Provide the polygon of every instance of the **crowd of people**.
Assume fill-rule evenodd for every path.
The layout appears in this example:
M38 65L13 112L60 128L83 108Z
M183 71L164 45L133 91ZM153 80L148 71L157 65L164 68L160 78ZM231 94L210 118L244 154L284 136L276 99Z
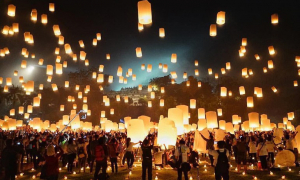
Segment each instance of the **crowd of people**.
M285 131L281 144L275 144L273 140L274 136L272 131L266 132L237 132L234 134L227 133L223 141L216 141L213 133L206 137L199 133L206 142L206 151L201 154L193 149L196 132L191 132L178 137L176 145L172 147L160 146L157 145L157 133L150 134L142 141L134 143L125 133L115 132L106 133L102 131L53 133L49 132L39 132L29 130L25 131L1 131L0 136L1 164L5 173L4 180L10 180L15 179L15 175L23 172L28 165L32 164L33 168L40 173L40 179L57 180L59 176L59 167L67 167L68 174L75 172L80 173L85 172L93 174L95 180L100 179L108 179L107 167L110 163L112 173L118 173L118 167L126 167L130 172L137 157L141 157L142 163L142 180L152 180L152 171L153 165L158 166L169 166L177 170L178 174L178 180L184 179L188 180L188 172L193 168L199 167L200 160L207 158L211 166L215 171L215 180L229 180L229 174L230 160L233 159L237 162L237 172L243 173L247 173L247 168L251 163L260 170L267 170L274 167L274 160L276 153L285 149L291 151L295 157L295 165L298 166L298 152L295 137L298 132L293 132Z

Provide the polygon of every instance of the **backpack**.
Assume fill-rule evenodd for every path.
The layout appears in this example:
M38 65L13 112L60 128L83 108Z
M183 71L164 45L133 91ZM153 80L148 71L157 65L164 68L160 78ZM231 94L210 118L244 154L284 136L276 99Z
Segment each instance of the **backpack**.
M101 161L105 160L105 154L104 147L101 145L97 145L95 148L95 153L96 161Z
M220 152L218 149L217 151L219 155L217 160L216 169L223 171L226 171L224 170L228 171L229 167L228 161L228 157L226 155L227 150L224 150L224 152Z

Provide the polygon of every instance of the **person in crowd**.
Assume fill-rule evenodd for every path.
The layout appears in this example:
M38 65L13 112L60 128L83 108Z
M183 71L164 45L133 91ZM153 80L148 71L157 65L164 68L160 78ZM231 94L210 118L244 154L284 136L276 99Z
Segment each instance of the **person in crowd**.
M238 172L241 172L241 164L243 164L244 170L245 173L247 170L247 142L246 144L244 136L240 136L240 140L236 142L238 143L236 144L237 150L237 159L236 159L238 166L237 164Z
M225 147L225 142L223 141L218 141L217 144L218 150L209 150L209 155L210 153L213 157L215 161L214 160L215 172L215 179L217 180L221 180L223 177L223 180L229 180L229 152Z
M32 148L31 151L34 165L34 169L37 169L38 167L38 166L40 159L39 160L40 155L39 153L40 145L41 141L40 143L40 136L39 134L35 136L35 137L31 143Z
M2 160L2 165L5 169L5 175L4 180L15 180L15 177L17 173L18 165L18 156L20 155L18 150L14 145L13 147L13 143L12 139L7 139L6 142L6 146L3 150L1 154Z
M261 164L261 166L262 170L266 170L268 169L267 160L268 153L267 151L267 147L265 142L263 138L264 137L260 137L259 139L259 143L257 147L257 156L259 157Z
M83 170L85 173L85 168L87 153L85 143L83 138L79 138L78 141L77 149L78 161L78 166L79 168L78 173L80 173L81 169L82 166L84 170Z
M257 151L257 147L256 149L257 144L256 140L254 136L251 136L249 144L249 153L250 163L256 163L257 161L256 155Z
M209 139L205 138L200 132L201 137L206 141L206 150L214 150L214 138L212 134L210 132ZM212 167L214 163L213 162L214 160L212 155L209 155L209 158L211 162L211 165Z
M275 155L274 155L276 147L273 141L272 136L268 136L266 143L266 147L268 152L268 156L267 160L270 161L271 161L271 164L273 167L275 159L274 158Z
M115 138L112 138L108 144L109 155L111 164L112 172L113 173L117 173L118 171L117 158L117 154L118 144Z
M59 174L59 158L62 156L63 152L62 148L58 146L57 147L59 153L56 153L54 145L48 145L45 157L45 169L46 179L49 180L58 180Z
M152 180L152 152L151 152L153 148L153 143L152 145L151 141L146 138L142 143L141 145L142 153L143 151L142 158L142 180L146 180L146 171L148 171L148 180Z
M73 138L70 138L68 142L67 148L68 156L68 165L67 169L70 174L74 172L72 172L73 168L73 164L76 157L77 149L77 147L74 143L74 142Z
M139 143L140 142L135 143L131 142L131 138L127 138L126 140L125 149L126 147L126 152L123 159L123 164L125 164L124 162L126 157L128 168L129 169L131 169L134 162L134 159L133 146Z
M177 160L177 164L178 180L182 180L182 172L184 175L185 180L188 180L188 172L190 169L191 168L189 163L188 162L188 156L190 152L189 147L186 146L184 140L180 140L179 142L179 146L175 151L175 157Z
M91 153L90 158L90 163L89 161L90 169L90 173L94 172L93 171L94 164L95 160L95 149L98 144L98 141L99 135L96 134L93 139L90 143L89 149L90 151L90 155Z
M67 143L68 139L68 135L66 134L65 133L62 137L61 142L60 141L59 145L63 151L62 158L62 166L65 167L68 161L68 154L67 149L68 141Z
M103 180L101 179L105 180L107 177L106 173L107 163L108 152L107 147L105 144L105 140L104 137L100 137L98 141L98 143L96 147L95 148L95 154L96 166L94 176L94 180L99 180L97 179ZM102 168L102 174L99 175L99 172Z
M124 148L125 150L124 145L123 138L121 137L119 137L118 144L117 153L121 161L121 167L125 166L124 165L123 163L122 165L122 161L124 156Z

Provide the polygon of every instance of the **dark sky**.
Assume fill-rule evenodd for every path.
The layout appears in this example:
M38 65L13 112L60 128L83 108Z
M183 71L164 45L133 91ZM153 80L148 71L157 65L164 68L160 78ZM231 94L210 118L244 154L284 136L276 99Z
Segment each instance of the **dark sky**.
M13 70L19 70L19 75L23 75L26 80L34 80L38 83L47 84L46 79L45 67L37 67L39 57L45 59L44 65L49 64L55 65L54 49L60 46L62 59L68 61L68 67L62 76L54 75L53 82L58 84L64 81L68 72L81 68L86 68L82 61L73 62L70 57L65 54L63 46L58 44L52 29L53 24L58 24L66 42L70 44L74 53L79 54L80 49L78 41L83 40L86 46L84 50L87 54L91 66L105 65L104 73L114 75L114 83L111 87L117 90L123 87L137 86L139 84L147 84L150 78L165 75L158 67L158 63L169 64L168 72L176 70L178 77L177 81L182 81L182 74L186 71L190 75L194 75L194 62L196 58L199 62L200 79L207 76L207 68L211 68L221 76L220 68L225 67L225 62L231 62L232 69L228 75L238 77L242 82L263 88L264 95L271 93L271 87L276 86L280 91L281 102L290 100L299 101L299 89L293 87L293 81L298 79L295 56L300 54L300 17L299 13L300 5L297 1L263 1L259 0L249 1L201 1L189 0L183 1L151 0L153 20L152 25L139 32L137 28L138 19L137 12L137 0L29 0L2 0L0 4L0 27L16 22L20 23L20 33L13 36L0 35L0 48L9 47L11 55L0 58L0 77L13 77ZM34 71L30 74L20 68L20 64L23 59L20 52L23 47L36 54L36 59L27 58L28 63L36 67ZM123 76L130 67L137 76L135 83L128 77L128 85L119 84L116 74L118 65L123 66ZM226 11L226 23L222 27L218 26L217 37L209 37L209 26L216 23L216 14L220 11ZM248 39L247 52L243 58L239 57L238 51L243 37ZM253 69L255 75L248 79L241 79L241 70L244 66ZM24 42L23 34L26 30L34 36L35 45L29 45ZM7 4L17 5L16 17L7 17ZM263 73L262 68L267 66L267 61L273 59L275 68L266 74ZM99 31L103 36L97 47L92 47L92 40ZM38 15L38 21L34 24L30 19L31 9L37 9ZM148 73L140 68L141 64L153 64L152 73ZM271 25L271 15L275 13L279 14L279 25ZM135 56L135 47L142 47L143 57L140 59ZM161 27L165 28L166 35L164 39L159 38L157 30ZM41 24L40 19L41 14L48 14L48 25ZM268 48L271 44L275 47L276 55L271 58L268 52ZM172 53L177 53L178 58L176 64L171 64L170 59ZM49 2L55 3L55 13L48 11ZM107 61L105 57L106 52L111 54L111 60ZM261 61L256 61L254 57L256 53L260 55ZM293 106L289 111L299 108L299 106Z

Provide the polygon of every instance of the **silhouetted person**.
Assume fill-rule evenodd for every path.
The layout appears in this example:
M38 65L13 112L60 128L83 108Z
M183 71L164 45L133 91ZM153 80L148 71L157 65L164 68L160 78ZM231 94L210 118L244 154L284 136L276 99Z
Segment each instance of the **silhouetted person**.
M4 180L15 180L15 175L17 174L18 166L17 162L18 160L18 149L17 151L16 147L12 146L12 139L7 139L6 142L6 147L3 149L2 154L2 160L3 166L5 169L5 175Z

